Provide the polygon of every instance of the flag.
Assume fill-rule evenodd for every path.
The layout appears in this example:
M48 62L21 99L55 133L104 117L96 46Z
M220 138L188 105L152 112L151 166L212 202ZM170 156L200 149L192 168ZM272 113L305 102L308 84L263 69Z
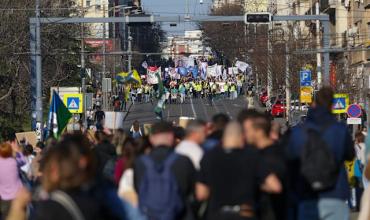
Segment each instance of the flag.
M249 66L250 65L246 63L241 61L236 61L235 66L240 70L243 72L245 72Z
M150 84L158 84L159 82L157 77L156 76L157 74L161 74L161 67L150 66L149 68L148 66L147 73L147 83Z
M149 68L148 67L147 61L145 61L140 65L145 69Z
M137 84L141 85L142 83L141 78L137 70L135 68L133 71L129 73L127 72L122 72L117 74L115 78L118 82L122 84L131 83Z
M49 132L48 136L52 136L56 138L60 137L60 136L67 125L69 121L72 117L72 115L62 101L57 93L54 90L51 103L49 111L48 128L48 132Z

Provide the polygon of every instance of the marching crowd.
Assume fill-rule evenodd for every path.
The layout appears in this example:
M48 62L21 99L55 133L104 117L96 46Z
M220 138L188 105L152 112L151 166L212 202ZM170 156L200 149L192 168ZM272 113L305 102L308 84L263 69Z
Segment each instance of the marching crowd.
M179 127L170 122L160 121L152 126L148 135L142 134L137 123L131 131L117 130L112 132L102 126L94 132L64 134L59 140L49 139L34 146L24 142L18 142L12 129L2 129L2 142L0 146L0 211L2 219L11 220L36 219L34 220L83 219L187 220L196 219L223 220L283 220L348 220L350 213L350 187L347 172L344 165L345 161L353 161L356 157L361 163L361 171L364 175L361 184L365 192L360 215L360 219L369 219L370 201L366 177L370 177L370 168L367 164L368 157L365 149L370 147L364 144L364 137L357 133L355 145L345 124L339 123L331 113L333 91L327 87L319 91L304 123L290 129L285 134L281 134L279 126L265 114L252 109L241 111L236 121L231 121L227 115L217 113L209 123L198 119L189 121L185 128ZM204 83L193 82L194 96L203 96L202 91L212 91ZM186 90L187 82L179 82L170 89ZM233 88L240 93L237 81ZM200 84L202 89L196 89Z
M235 99L246 91L243 91L246 80L245 74L238 74L234 76L224 79L220 77L216 78L210 76L207 80L195 79L192 77L183 77L180 79L175 79L170 77L166 78L163 82L166 104L183 104L189 98L207 98L212 105L212 100L219 99ZM152 102L156 96L156 92L158 89L158 85L152 85L143 80L143 84L133 84L123 87L117 96L113 97L113 105L115 111L121 111L126 110L126 105L129 100L132 104L139 103L147 103Z

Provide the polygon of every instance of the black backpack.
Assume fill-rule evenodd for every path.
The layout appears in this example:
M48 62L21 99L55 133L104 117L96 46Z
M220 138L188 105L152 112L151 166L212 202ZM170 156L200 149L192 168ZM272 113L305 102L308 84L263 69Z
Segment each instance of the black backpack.
M307 135L307 140L304 146L301 156L301 167L300 172L303 177L307 182L313 191L323 191L331 188L335 186L339 172L339 166L333 153L327 143L323 140L322 136L326 128L327 128L331 125L327 125L318 130L310 128L304 126L303 128Z

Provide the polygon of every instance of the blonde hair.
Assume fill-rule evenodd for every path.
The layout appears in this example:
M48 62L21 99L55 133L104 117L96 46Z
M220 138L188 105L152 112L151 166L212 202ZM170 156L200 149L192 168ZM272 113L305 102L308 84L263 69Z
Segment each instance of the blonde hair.
M243 138L243 134L241 125L238 122L234 121L229 123L228 123L224 131L222 142L223 142L223 146L227 148L230 147L243 147L244 143Z

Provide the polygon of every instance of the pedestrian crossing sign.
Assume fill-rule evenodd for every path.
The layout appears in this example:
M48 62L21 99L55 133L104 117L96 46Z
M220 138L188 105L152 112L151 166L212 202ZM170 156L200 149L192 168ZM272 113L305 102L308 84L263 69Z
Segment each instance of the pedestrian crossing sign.
M349 95L347 94L334 94L333 104L332 111L335 114L347 113L347 109L349 105Z
M83 113L83 95L78 93L79 94L64 94L63 97L63 101L66 106L71 113Z

